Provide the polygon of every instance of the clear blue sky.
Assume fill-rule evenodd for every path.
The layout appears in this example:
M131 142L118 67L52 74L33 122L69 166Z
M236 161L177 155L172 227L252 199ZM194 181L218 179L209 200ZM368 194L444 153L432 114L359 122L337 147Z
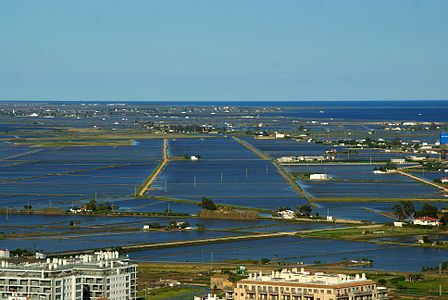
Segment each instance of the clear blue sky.
M314 1L286 0L161 0L157 1L145 0L120 1L106 0L46 1L0 0L0 100L49 100L297 100L414 99L448 99L448 0L365 0L318 0Z

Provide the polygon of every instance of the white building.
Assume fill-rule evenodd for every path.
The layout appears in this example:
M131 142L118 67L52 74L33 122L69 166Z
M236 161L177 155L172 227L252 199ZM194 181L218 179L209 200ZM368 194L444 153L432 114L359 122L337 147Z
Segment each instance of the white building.
M278 158L277 161L281 163L285 163L304 162L312 162L317 161L332 160L334 159L333 155L321 156L323 155L319 156L286 156Z
M439 219L430 217L421 217L413 220L413 224L415 225L432 226L438 226L442 223L438 221L440 220Z
M290 210L282 210L284 211L279 211L277 214L284 219L291 219L295 218L295 215L294 211Z
M440 179L441 183L448 183L448 177L445 177Z
M328 175L326 174L317 173L315 174L310 174L310 180L326 180L328 179Z
M0 258L9 258L10 256L10 251L8 249L2 250L1 248L0 253Z
M281 139L285 138L285 134L284 133L274 132L273 136L274 136L275 139Z
M390 159L391 163L400 164L405 164L406 162L407 161L403 158L394 158Z
M387 299L387 289L379 289L374 281L367 279L364 274L352 276L343 274L327 274L319 272L314 273L306 272L303 268L288 270L274 271L270 274L263 274L262 272L249 274L248 278L240 280L233 289L226 289L226 299L241 300L251 299L304 300L310 300L314 299L327 300L378 300Z
M414 155L406 157L408 159L412 161L422 161L426 160L426 157L422 156L419 156Z
M395 221L393 223L395 228L396 227L403 227L404 223L405 222Z
M191 157L190 155L190 160L195 161L199 160L199 157L194 155L192 155Z
M39 262L10 263L6 261L1 261L0 278L0 299L7 299L11 297L28 297L32 300L76 300L106 298L112 300L127 300L136 298L136 272L137 265L130 262L128 258L120 257L118 252L100 252L66 259L54 258Z

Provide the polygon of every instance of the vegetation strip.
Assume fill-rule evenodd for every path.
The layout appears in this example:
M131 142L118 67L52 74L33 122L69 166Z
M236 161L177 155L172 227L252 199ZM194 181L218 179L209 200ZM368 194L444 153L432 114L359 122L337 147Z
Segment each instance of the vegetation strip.
M448 192L448 189L439 185L435 183L424 179L411 174L405 172L401 170L396 170L396 172L400 174L408 177L415 180L426 184L437 188L440 189L445 192Z
M167 140L165 137L163 140L163 149L162 151L163 155L162 160L160 163L143 184L139 189L135 195L141 198L154 182L162 171L166 166L168 164L167 145Z

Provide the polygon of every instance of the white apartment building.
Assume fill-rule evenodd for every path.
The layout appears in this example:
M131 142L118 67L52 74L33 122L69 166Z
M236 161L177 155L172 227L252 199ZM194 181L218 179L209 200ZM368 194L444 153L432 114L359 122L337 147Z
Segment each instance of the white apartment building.
M257 300L352 300L372 300L387 299L387 289L383 288L378 288L375 282L366 278L365 274L352 276L341 274L330 274L305 272L303 268L301 270L295 269L290 270L284 269L279 272L273 272L270 274L257 273L249 274L249 278L239 281L232 290L227 289L225 299L240 300L246 300L250 299Z
M85 254L74 257L61 259L55 258L37 262L12 263L2 260L0 271L0 299L6 299L14 297L27 297L32 300L80 300L91 299L130 300L136 298L136 284L137 265L130 262L128 257L120 257L118 252L104 252L100 251L93 254Z

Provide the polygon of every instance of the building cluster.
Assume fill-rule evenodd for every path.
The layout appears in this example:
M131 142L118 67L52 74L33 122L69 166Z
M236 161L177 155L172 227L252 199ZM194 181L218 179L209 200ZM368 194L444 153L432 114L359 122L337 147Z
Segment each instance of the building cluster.
M118 252L101 252L86 254L68 258L47 258L46 261L14 263L2 260L0 272L0 299L13 299L17 297L24 297L31 300L37 299L66 300L100 299L121 300L135 299L137 291L137 265L130 262L129 258L120 256Z
M336 274L314 273L306 272L302 267L300 270L295 268L290 270L286 269L277 272L273 271L269 274L257 273L250 273L247 278L239 281L231 287L224 285L223 290L226 293L224 299L243 300L251 299L258 300L308 300L314 299L327 300L378 300L387 299L387 289L383 287L378 287L375 282L366 278L365 274L352 276L343 274ZM212 286L216 284L212 277Z
M310 155L290 156L286 156L278 158L277 161L280 163L286 163L307 162L319 162L333 160L335 159L335 156L327 154L328 155Z
M430 226L438 226L442 225L442 221L441 223L438 218L428 217L429 216L426 216L422 217L416 218L411 222L415 225Z

